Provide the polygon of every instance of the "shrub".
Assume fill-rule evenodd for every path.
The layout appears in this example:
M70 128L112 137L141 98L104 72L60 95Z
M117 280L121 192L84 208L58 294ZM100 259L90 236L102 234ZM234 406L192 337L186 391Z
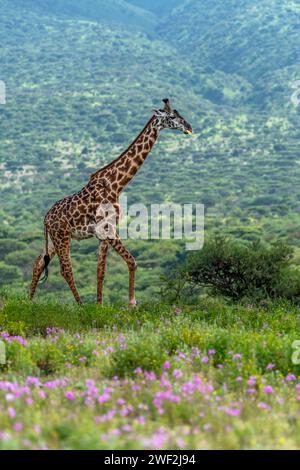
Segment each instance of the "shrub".
M38 341L33 342L31 346L31 356L38 367L42 374L47 375L53 374L59 370L63 366L64 362L64 356L61 350L54 344L47 340L42 343Z
M259 300L267 298L277 298L281 297L290 298L297 297L300 292L300 275L292 265L293 249L280 242L268 245L259 241L246 243L238 240L234 240L221 237L216 237L205 244L203 250L190 257L187 265L186 272L192 283L211 288L215 294L220 294L236 300L244 298L253 298Z
M249 242L221 237L216 237L206 242L202 250L189 256L184 264L172 271L164 280L164 287L162 291L162 296L169 301L178 302L179 300L190 303L200 296L201 289L209 289L213 295L220 295L235 300L248 299L252 301L257 301L280 298L298 301L300 296L300 273L293 265L293 249L281 242L277 242L269 245L259 241Z
M125 349L119 348L114 352L112 356L111 375L116 375L123 378L124 376L134 374L136 369L140 368L144 371L152 371L157 372L161 371L163 364L167 357L158 341L156 341L154 337L147 335L132 339L127 345Z
M26 374L31 374L33 375L38 373L38 367L32 357L31 352L28 347L24 346L20 344L16 341L15 341L5 343L6 349L6 354L7 360L6 364L0 366L1 370L6 370L15 371L19 373Z

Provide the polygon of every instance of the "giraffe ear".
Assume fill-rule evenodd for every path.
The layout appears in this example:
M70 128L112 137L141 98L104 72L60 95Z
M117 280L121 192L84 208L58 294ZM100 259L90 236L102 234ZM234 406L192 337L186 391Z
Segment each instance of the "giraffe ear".
M165 103L164 110L165 111L169 113L171 113L171 105L169 99L165 98L167 99L163 99L164 105Z

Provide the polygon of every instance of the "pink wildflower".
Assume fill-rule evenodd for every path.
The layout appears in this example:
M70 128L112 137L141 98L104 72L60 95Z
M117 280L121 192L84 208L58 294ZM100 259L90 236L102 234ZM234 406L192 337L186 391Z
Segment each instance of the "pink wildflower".
M26 379L26 384L29 385L39 385L40 383L40 382L39 378L35 377L28 376Z
M249 379L247 382L248 385L251 386L255 385L256 381L252 379Z
M139 424L144 425L145 423L145 417L142 415L141 415L136 418L136 419L138 423Z
M9 407L8 408L8 414L10 418L15 418L16 414L15 410L13 409L15 408Z
M64 395L65 395L66 398L70 401L74 400L75 395L74 394L72 391L66 391Z
M182 376L183 374L181 370L179 369L175 369L173 372L173 376L177 378L183 377Z
M287 381L292 381L296 380L296 376L293 374L288 374L285 379Z
M183 439L181 438L177 438L176 440L176 444L180 449L185 448L186 445Z
M242 355L238 353L237 353L233 355L233 359L235 360L242 359Z
M127 424L123 426L122 429L124 432L131 432L132 428L130 425Z
M263 402L260 402L257 404L258 408L259 408L263 410L271 409L270 408L270 407L267 403Z
M240 410L237 408L226 408L225 411L225 413L231 416L239 416L240 414Z
M132 390L135 391L139 391L141 388L141 386L135 383L132 385Z
M19 432L23 429L23 427L22 423L18 422L16 422L13 426L14 431Z
M110 397L111 396L107 393L104 393L104 394L98 397L98 403L101 404L106 402L109 401Z

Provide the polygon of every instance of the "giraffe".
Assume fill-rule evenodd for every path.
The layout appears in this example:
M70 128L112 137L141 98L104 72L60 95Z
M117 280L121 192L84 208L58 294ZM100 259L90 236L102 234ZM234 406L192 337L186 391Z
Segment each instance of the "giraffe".
M137 265L134 257L125 247L115 228L120 216L119 197L122 191L135 175L144 162L157 139L161 130L167 128L181 131L185 134L192 134L192 127L176 110L172 109L169 99L163 99L164 105L163 109L155 109L154 113L144 128L137 137L121 155L113 161L91 175L87 184L79 191L56 202L46 214L44 221L45 247L34 263L32 280L30 290L30 299L33 299L38 282L42 282L48 279L48 265L54 256L58 255L60 263L60 271L70 288L76 301L82 304L80 296L76 287L71 263L70 250L71 239L79 240L96 237L100 244L99 249L97 271L97 300L98 304L103 304L103 287L108 249L112 247L123 259L127 264L129 272L129 307L136 305L135 294L135 273ZM108 210L107 207L112 207L114 212ZM39 279L44 271L44 278Z

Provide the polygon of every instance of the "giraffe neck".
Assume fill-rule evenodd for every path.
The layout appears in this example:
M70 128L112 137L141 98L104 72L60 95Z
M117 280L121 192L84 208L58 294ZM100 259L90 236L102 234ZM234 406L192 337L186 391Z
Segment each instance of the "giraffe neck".
M160 124L159 119L155 116L152 117L138 136L122 154L115 160L111 163L94 174L92 177L102 178L104 177L109 179L114 192L118 196L124 188L132 179L135 175L146 159L158 137L160 131L162 127Z

